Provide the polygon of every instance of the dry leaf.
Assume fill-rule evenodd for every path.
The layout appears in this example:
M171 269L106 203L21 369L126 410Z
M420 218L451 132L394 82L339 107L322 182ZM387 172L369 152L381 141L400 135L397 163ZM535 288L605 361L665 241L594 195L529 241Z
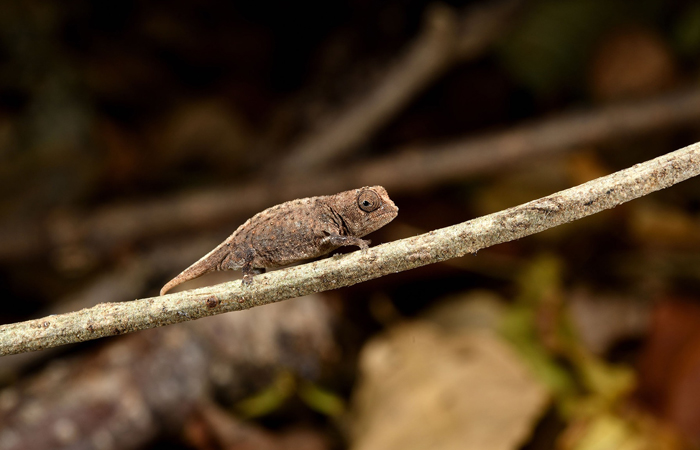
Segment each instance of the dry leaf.
M460 332L449 334L442 333L429 323L415 322L394 329L387 334L370 342L363 351L361 357L361 382L354 399L352 448L358 450L476 449L503 450L519 448L529 435L547 403L548 396L545 389L533 378L507 344L491 332Z

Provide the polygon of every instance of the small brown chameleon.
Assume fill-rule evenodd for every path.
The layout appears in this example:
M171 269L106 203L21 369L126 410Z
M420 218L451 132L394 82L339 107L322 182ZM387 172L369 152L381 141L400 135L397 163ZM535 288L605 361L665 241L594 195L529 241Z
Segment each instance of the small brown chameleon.
M221 244L170 281L160 290L162 296L175 286L213 271L243 269L243 284L250 284L254 274L264 273L265 269L283 266L324 255L342 246L356 246L365 250L371 241L360 238L390 223L398 215L398 209L381 185L351 190L328 196L319 196L289 201L269 208L255 215L242 225Z

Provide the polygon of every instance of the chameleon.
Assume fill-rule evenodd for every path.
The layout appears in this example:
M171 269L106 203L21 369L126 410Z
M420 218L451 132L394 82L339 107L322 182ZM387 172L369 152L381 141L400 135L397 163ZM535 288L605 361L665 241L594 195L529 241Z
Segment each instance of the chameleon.
M266 209L246 221L218 246L164 285L160 292L162 296L175 286L213 271L230 270L243 270L243 285L250 285L255 274L264 273L266 269L285 266L325 255L343 246L356 246L362 249L368 248L370 241L361 238L393 221L398 214L398 208L381 185L344 191L334 195L311 197L289 201Z

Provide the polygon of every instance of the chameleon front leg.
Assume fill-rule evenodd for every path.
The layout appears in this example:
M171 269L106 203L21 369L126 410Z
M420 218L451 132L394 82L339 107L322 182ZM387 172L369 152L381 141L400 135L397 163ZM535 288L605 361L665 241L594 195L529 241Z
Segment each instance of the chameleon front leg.
M350 246L356 246L362 249L366 249L372 241L368 240L364 240L360 238L352 236L333 235L329 235L324 239L328 242L337 247Z

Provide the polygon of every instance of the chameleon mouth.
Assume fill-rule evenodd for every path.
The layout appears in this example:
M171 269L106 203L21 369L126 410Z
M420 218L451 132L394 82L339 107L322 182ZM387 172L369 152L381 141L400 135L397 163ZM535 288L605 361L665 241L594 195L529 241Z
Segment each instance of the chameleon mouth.
M391 208L386 207L390 205L384 205L380 208L380 212L377 216L376 214L373 220L375 220L378 218L388 218L388 219L387 223L395 218L398 214L398 206L397 208L393 203Z

